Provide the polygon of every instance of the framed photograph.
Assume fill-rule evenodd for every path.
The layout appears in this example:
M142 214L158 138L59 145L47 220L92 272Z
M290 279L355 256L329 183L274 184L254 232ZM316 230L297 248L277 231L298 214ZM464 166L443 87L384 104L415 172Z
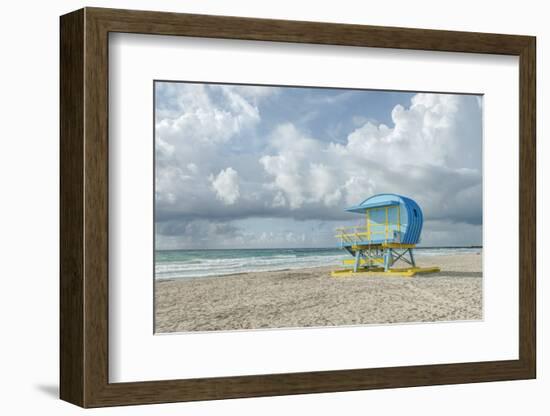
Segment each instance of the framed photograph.
M535 288L536 217L535 164L535 37L92 8L84 8L61 17L61 137L60 398L83 407L93 407L526 379L536 377Z

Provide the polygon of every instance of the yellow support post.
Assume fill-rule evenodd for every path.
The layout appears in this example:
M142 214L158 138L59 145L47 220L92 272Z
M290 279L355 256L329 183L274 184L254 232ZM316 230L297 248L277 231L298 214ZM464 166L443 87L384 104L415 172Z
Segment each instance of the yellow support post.
M385 207L385 238L387 241L388 237L388 207Z
M370 224L369 211L371 211L367 209L366 211L367 233L367 237L368 241L371 241Z
M400 222L400 205L397 205L397 230L400 235L401 232L400 227L401 223Z

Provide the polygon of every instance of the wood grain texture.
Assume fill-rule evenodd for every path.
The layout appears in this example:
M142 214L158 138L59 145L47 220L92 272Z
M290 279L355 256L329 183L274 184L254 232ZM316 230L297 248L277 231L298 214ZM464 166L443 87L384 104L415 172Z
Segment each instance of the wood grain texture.
M520 201L519 212L520 216L519 233L520 244L519 269L519 296L520 314L519 318L520 358L528 370L532 378L536 378L536 41L534 37L523 50L520 55L520 101L519 105L520 125L519 133L520 139L519 147L520 159L520 176L519 187Z
M86 8L61 17L61 312L61 398L81 406L90 407L327 392L534 378L536 373L535 296L536 201L535 186L535 37L351 25L106 9ZM520 57L520 214L520 310L520 328L519 360L282 374L126 383L108 383L108 64L108 32L117 32L287 42L514 55Z
M312 22L203 15L93 8L86 8L88 15L93 15L93 19L101 22L104 29L113 32L135 33L199 37L287 42L408 49L514 55L518 55L529 42L530 37L495 34L418 29Z
M83 273L84 238L83 219L84 214L83 207L84 186L83 181L84 164L83 151L84 116L83 112L84 98L84 80L83 76L84 62L84 14L82 10L62 18L60 24L60 193L60 398L82 406L84 404L83 379L85 372L83 357L84 341L84 321L83 306L84 302Z
M85 164L84 183L86 191L84 197L84 231L85 235L84 278L85 300L84 308L85 316L84 329L86 337L84 358L86 366L84 381L85 406L96 402L108 380L108 164L108 33L100 27L100 22L85 11L85 49L84 54L86 65L84 69L85 89L84 97L85 101L84 156Z

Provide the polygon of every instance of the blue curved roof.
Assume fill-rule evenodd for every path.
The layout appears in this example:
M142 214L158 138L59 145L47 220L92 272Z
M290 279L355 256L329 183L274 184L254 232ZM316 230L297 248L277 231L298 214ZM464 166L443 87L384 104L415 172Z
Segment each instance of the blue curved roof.
M396 194L389 193L385 194L377 194L366 199L358 205L346 208L346 211L358 213L366 213L368 209L370 214L376 212L372 209L399 206L399 210L395 210L393 216L390 220L392 223L392 232L397 231L388 239L385 237L374 237L370 242L389 242L393 241L405 244L416 244L419 242L423 224L423 214L419 205L412 198ZM397 213L399 213L399 227L396 226L397 220ZM376 218L371 218L372 221L376 222Z

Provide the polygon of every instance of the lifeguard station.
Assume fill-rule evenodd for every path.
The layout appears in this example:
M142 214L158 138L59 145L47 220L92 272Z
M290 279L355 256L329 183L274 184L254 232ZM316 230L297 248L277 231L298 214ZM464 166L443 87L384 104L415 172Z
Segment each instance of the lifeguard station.
M441 271L438 267L421 268L416 266L413 250L419 242L423 223L423 214L418 204L412 199L396 194L378 194L364 200L361 204L347 208L346 211L363 215L365 219L365 225L340 228L336 229L341 248L345 249L353 258L344 260L345 269L332 272L332 277L341 277L368 274L381 273L389 275L411 277L418 273L429 273ZM399 262L404 263L406 267L397 268L393 266Z

